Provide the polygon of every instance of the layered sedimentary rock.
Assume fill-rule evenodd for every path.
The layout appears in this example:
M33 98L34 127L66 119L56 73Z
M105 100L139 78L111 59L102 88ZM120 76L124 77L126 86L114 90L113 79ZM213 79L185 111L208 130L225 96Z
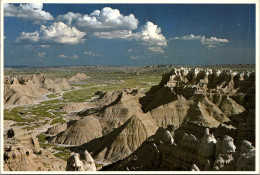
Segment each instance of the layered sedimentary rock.
M144 96L140 98L140 102L142 105L142 109L146 112L150 112L158 125L165 128L169 124L174 125L176 128L180 127L176 132L184 132L189 129L191 133L201 138L202 134L197 131L201 126L211 128L217 136L222 137L226 134L231 134L239 148L242 140L247 139L254 144L255 132L255 76L255 72L224 70L208 69L192 68L174 68L173 70L163 75L161 82L157 85L152 87ZM179 134L175 134L177 142L181 139L177 137Z
M72 78L68 78L68 82L72 83L72 82L76 83L75 82L83 81L89 78L90 78L90 77L83 73L80 73L76 74L77 75L70 77Z
M63 90L69 89L71 88L69 84L67 82L65 78L56 81L49 78L42 74L36 74L38 75L26 76L14 76L16 77L7 76L5 77L4 96L4 102L6 106L17 105L23 105L32 104L36 101L42 99L43 99L44 95L51 92L59 93Z
M155 135L149 138L134 152L129 156L111 165L105 167L102 169L111 171L116 170L140 170L144 171L151 170L170 170L174 171L179 170L189 170L198 171L202 170L207 171L227 171L244 170L253 171L255 168L255 148L247 141L243 141L240 151L237 151L232 138L228 136L223 136L225 138L216 140L213 134L209 133L209 129L206 129L203 137L199 141L193 134L184 134L181 141L177 144L174 142L165 141L170 137L162 133L168 133L163 129L159 128Z
M89 108L95 107L95 105L88 102L76 103L78 102L74 102L72 103L67 103L58 110L61 112L78 112L84 110L84 109Z
M73 121L67 124L68 125L66 129L62 132L61 132L56 136L53 138L51 142L68 145L80 145L84 143L88 142L94 139L102 136L102 129L98 119L92 116L88 116L81 119L73 122Z
M68 125L67 123L58 123L60 124L56 124L55 126L48 128L48 129L45 133L49 135L56 135L66 130Z
M7 171L64 171L66 166L66 162L63 160L56 157L50 152L46 150L40 148L38 141L34 136L26 135L22 135L24 136L18 136L14 138L11 140L9 139L5 140L4 149L4 170Z
M80 149L87 150L90 152L92 156L95 160L102 161L107 160L105 161L113 162L121 159L129 155L139 147L142 143L144 141L149 137L155 133L158 128L153 120L149 116L143 115L139 116L133 115L121 126L115 129L101 138L96 139L89 142L81 146ZM75 148L78 149L80 148Z
M255 89L254 85L255 81L254 72L238 72L207 69L181 68L175 69L164 75L160 83L152 88L145 94L137 89L127 89L111 92L99 92L100 97L86 103L75 103L66 105L59 110L68 112L82 110L76 113L81 120L69 122L64 126L58 125L49 130L49 135L54 135L52 142L74 146L70 150L80 153L87 150L96 161L106 164L114 163L103 170L180 170L209 171L216 170L221 171L254 170L255 166L254 160L255 130ZM73 161L79 160L75 154Z
M75 147L75 151L78 149L88 150L95 160L113 162L122 159L138 149L144 140L153 135L158 127L169 128L173 128L170 132L175 141L170 145L174 148L173 155L175 162L171 164L174 169L190 170L193 162L193 170L207 170L220 169L229 170L234 165L220 167L219 164L232 159L233 155L229 154L224 154L216 155L217 162L215 167L215 148L218 140L225 140L225 135L232 137L238 151L243 140L248 139L254 146L254 113L253 104L245 101L254 99L254 87L245 88L245 84L254 85L254 72L238 72L203 69L181 68L175 69L164 75L159 85L154 86L145 94L136 89L126 89L122 91L99 93L100 97L85 104L87 108L77 113L82 117L89 117L94 116L101 127L102 137L99 135L94 136L92 140L87 141L83 139L80 147ZM68 131L69 127L66 131L59 134L57 138L66 133L63 137L70 141L70 132L78 132L75 128ZM154 128L149 131L147 133L147 128ZM132 128L137 128L134 133ZM159 169L163 170L164 164ZM178 161L184 157L184 161ZM247 133L251 135L246 138ZM184 152L185 156L179 153ZM146 144L150 144L149 139ZM240 96L236 96L239 92ZM155 147L152 143L151 147Z
M208 69L190 68L174 68L171 72L164 74L160 83L149 90L144 97L140 98L140 102L142 105L142 109L146 112L150 111L156 117L161 112L155 112L161 110L162 115L160 120L170 121L176 120L172 124L177 125L181 124L186 117L193 118L197 116L196 121L200 120L207 125L213 127L217 126L221 123L228 122L230 116L237 115L245 111L244 103L247 103L244 96L250 99L254 99L255 88L254 84L255 80L254 72L234 72L229 70L224 71ZM175 107L173 111L178 113L172 116L172 107L171 103L176 103L180 105L178 106L181 110ZM165 123L161 122L157 123L165 127ZM239 92L241 95L238 97L235 95ZM246 85L251 88L245 88ZM189 113L192 115L189 117Z
M67 161L66 171L96 171L96 168L95 163L93 159L86 149L84 152L80 154L78 153L74 153Z

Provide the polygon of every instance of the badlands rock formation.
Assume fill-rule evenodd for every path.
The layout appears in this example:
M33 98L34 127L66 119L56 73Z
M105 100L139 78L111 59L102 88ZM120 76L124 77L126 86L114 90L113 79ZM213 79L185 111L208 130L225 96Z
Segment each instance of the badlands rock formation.
M110 163L122 160L126 161L126 157L130 155L130 159L142 150L140 155L152 154L151 162L146 163L137 162L136 166L132 170L236 170L239 154L248 157L247 161L253 160L253 151L245 153L240 152L241 146L247 141L252 147L255 143L255 106L254 102L255 96L255 77L254 72L238 72L207 69L182 68L178 69L174 68L170 73L164 74L161 81L158 85L154 86L145 94L137 89L127 89L120 91L100 93L100 97L86 104L84 104L87 108L77 113L82 118L55 137L54 142L72 145L74 146L72 150L76 152L83 150L87 150L96 161ZM172 155L174 159L170 167L165 165L168 158L162 164L157 147L162 143L164 143L161 149L163 154ZM97 128L91 136L87 136L91 133L83 123L88 118L95 118ZM122 170L118 165L112 170ZM142 145L146 145L149 149L141 149ZM123 170L131 169L126 164ZM254 169L252 161L251 164L249 169ZM77 125L83 126L81 130L78 129ZM166 127L169 131L161 131ZM151 152L150 147L156 150ZM151 137L154 143L151 143ZM83 133L84 127L86 132ZM161 128L156 132L158 127ZM166 149L170 149L168 153Z
M39 73L40 74L29 76L6 76L5 78L4 95L4 102L6 106L19 105L23 105L32 104L36 101L42 99L44 99L44 96L48 93L52 92L59 93L63 90L69 89L71 88L69 84L67 82L65 78L61 79L53 80L49 78L44 75Z
M80 153L76 153L71 156L67 161L66 171L96 171L96 168L95 163L93 159L89 153L85 149L84 153L78 154Z
M71 120L66 123L58 124L50 128L45 132L49 137L48 141L54 144L62 144L68 146L75 153L68 159L66 169L72 171L80 171L95 170L94 162L106 165L102 170L160 170L227 171L246 170L251 171L255 169L255 72L235 72L228 70L223 71L210 69L188 68L174 68L171 72L164 74L160 83L145 93L139 89L125 89L112 92L98 92L99 97L89 102L65 104L60 110L74 114L69 116ZM12 87L6 90L8 95L16 92L28 83L38 92L37 87L44 94L54 90L59 82L63 82L61 88L67 88L66 84L64 79L54 80L47 79L43 76L38 75L25 80L20 77L11 80L9 86L20 86L16 89ZM31 94L25 90L15 96L5 99L6 103L11 99L22 98L26 100L34 100ZM6 136L13 137L12 130Z
M12 140L7 138L5 139L4 150L4 170L7 171L64 171L66 166L66 162L63 160L56 157L50 152L41 148L40 147L38 141L34 136L25 134L21 136L21 134L15 134L13 139Z
M89 104L87 108L77 114L83 118L81 120L67 123L67 129L57 134L50 141L54 143L64 144L74 146L80 146L74 148L74 151L81 150L88 150L94 159L99 161L112 162L119 160L129 155L141 145L143 141L155 133L157 129L157 125L149 113L144 113L139 102L139 99L143 94L136 89L124 89L126 90L102 93L99 98L95 99ZM53 128L52 130L58 130Z
M86 80L87 79L91 77L87 76L85 76L87 75L83 73L79 73L74 76L73 76L67 80L69 81L68 82L72 83L73 81L73 83Z
M197 139L193 134L184 134L181 141L177 145L173 140L173 139L165 129L159 128L155 135L149 138L134 152L129 156L124 159L103 168L103 170L116 171L114 170L129 171L136 171L159 170L163 171L167 170L176 171L176 170L209 171L215 170L222 171L231 171L242 170L253 171L255 168L255 149L250 142L244 140L241 146L240 151L236 151L236 147L233 142L232 138L226 135L221 139L216 140L213 134L209 133L209 129L205 129L205 133L202 139Z
M51 142L60 143L58 144L75 145L80 145L84 143L88 142L94 139L102 136L102 129L98 119L92 116L87 116L77 121L68 123L67 129L62 132L60 132L57 136L53 138Z

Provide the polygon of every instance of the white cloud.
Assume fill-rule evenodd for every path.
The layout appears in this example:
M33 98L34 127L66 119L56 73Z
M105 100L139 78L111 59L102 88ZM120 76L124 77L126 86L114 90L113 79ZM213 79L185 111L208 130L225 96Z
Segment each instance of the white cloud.
M77 59L78 57L78 55L76 54L72 54L74 55L70 56L63 54L58 55L59 58L62 58L67 59L65 58L73 59Z
M57 57L62 58L67 58L69 57L63 54L61 54Z
M192 34L189 35L187 35L180 38L183 40L196 40L201 39L201 36L200 35L196 36Z
M206 46L210 49L210 48L214 48L218 46L215 45L210 45Z
M133 52L133 51L134 50L131 49L127 50L128 53Z
M75 54L70 58L75 59L79 58L77 57L79 56Z
M138 33L139 36L141 41L145 44L148 45L166 46L167 46L167 42L165 37L161 34L161 28L149 21L142 27L141 32Z
M145 58L142 56L132 56L134 55L130 56L130 59L135 60L136 59Z
M229 40L227 39L223 39L215 37L206 38L205 36L201 36L201 35L196 36L192 34L188 35L180 37L175 37L168 40L198 40L202 43L200 44L207 46L209 48L214 48L218 46L219 45L226 44L224 43L229 43Z
M204 35L201 39L201 43L204 45L218 45L221 44L228 43L230 42L226 39L219 39L216 37L205 38L205 37Z
M41 58L45 57L45 52L41 52L43 53L38 53L38 57L42 57Z
M137 29L138 23L138 21L133 14L127 15L129 16L125 16L117 9L113 9L109 7L105 7L100 11L101 10L96 10L92 12L92 13L88 15L88 14L83 15L78 13L68 12L68 13L64 15L60 15L57 17L57 21L61 21L65 22L69 25L76 26L79 30L84 31L104 32L119 31L124 30L131 31Z
M11 17L15 17L22 20L31 21L41 21L52 20L54 19L52 15L48 12L42 11L43 5L42 3L37 3L21 4L18 6L16 6L12 4L5 3L4 6L4 16Z
M101 56L101 54L95 53L90 51L90 52L85 51L84 54L87 55L95 57L100 56Z
M96 37L106 39L131 39L132 37L132 31L137 29L138 25L138 21L133 14L126 16L120 13L121 12L117 9L113 9L109 7L104 7L103 9L99 10L95 10L90 14L85 14L85 15L78 13L68 12L67 14L63 15L59 15L56 19L56 21L61 21L69 25L69 26L73 26L75 27L81 31L86 31L92 34Z
M43 48L48 48L50 46L48 45L38 45Z
M163 54L164 52L164 50L160 47L148 47L149 50L155 53Z
M62 21L70 26L74 26L81 31L86 31L90 34L98 38L107 39L116 39L135 40L147 47L159 47L163 47L167 46L167 41L161 32L161 28L149 21L139 29L138 28L139 23L133 14L126 16L120 13L119 9L113 9L109 7L106 7L100 10L95 10L90 14L85 14L85 15L78 13L69 12L64 15L59 15L56 19L56 21ZM137 33L133 31L137 29ZM160 50L162 53L162 48Z
M201 40L202 38L202 36L201 35L195 36L197 35L189 34L191 35L187 35L180 37L176 37L168 39L170 40Z
M92 34L96 37L104 39L122 39L131 40L135 38L135 34L132 33L132 31L124 30L121 31L119 30L115 31L107 32L95 32Z
M167 41L166 39L161 32L161 28L149 21L143 26L142 26L139 32L133 33L131 37L138 41L139 42L143 45L147 47L149 51L159 53L164 53L163 47L166 47L167 45Z
M61 22L54 22L51 26L47 27L43 25L41 25L40 31L36 31L31 33L22 32L20 36L16 39L16 43L20 43L37 44L43 45L56 44L75 44L82 43L86 40L82 38L86 35L84 32L81 32L74 27L70 28L65 24Z

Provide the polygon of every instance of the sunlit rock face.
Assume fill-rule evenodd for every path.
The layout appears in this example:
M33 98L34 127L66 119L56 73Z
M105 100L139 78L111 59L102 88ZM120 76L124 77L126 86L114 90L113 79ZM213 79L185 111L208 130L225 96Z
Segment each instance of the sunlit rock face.
M209 133L209 129L205 129L204 135L201 139L197 139L194 135L185 133L182 138L179 144L164 141L167 137L167 130L159 128L154 136L152 136L145 141L138 149L129 156L113 164L103 168L103 170L139 170L143 171L152 170L169 170L174 171L179 170L190 171L233 171L240 170L253 171L255 168L255 149L249 141L243 140L240 151L236 151L236 147L231 137L226 135L221 139L215 139L213 134ZM162 135L166 137L158 137ZM158 138L162 138L159 141Z

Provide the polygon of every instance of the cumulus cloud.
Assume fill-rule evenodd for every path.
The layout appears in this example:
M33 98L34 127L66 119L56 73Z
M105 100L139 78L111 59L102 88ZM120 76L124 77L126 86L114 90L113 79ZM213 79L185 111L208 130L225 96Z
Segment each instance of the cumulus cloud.
M68 24L68 25L77 27L79 30L84 31L106 32L117 31L125 30L130 31L137 29L138 23L138 21L133 14L127 15L129 16L125 16L117 9L113 9L109 7L105 7L100 11L101 10L96 10L89 14L82 15L82 14L70 12L64 15L60 15L57 17L57 21L62 21Z
M164 53L163 47L166 47L167 45L167 41L166 39L161 32L161 28L149 21L144 25L142 26L140 31L135 33L134 32L132 37L142 44L142 45L147 46L149 51L159 53Z
M216 37L205 38L205 37L204 35L201 39L201 43L204 45L218 45L221 44L228 43L230 42L226 39L219 39Z
M54 19L52 15L48 12L43 11L43 4L41 3L37 3L21 4L18 6L12 5L14 4L5 3L4 6L4 16L11 17L15 17L22 20L31 21L43 21L52 20Z
M141 42L142 40L144 44L149 45L166 46L167 46L167 41L165 37L161 34L161 28L149 21L142 27L142 28L140 32L138 34L140 38Z
M188 35L180 37L175 37L169 40L200 40L201 38L200 34L199 36L196 36L192 34L191 34L189 35Z
M38 53L38 57L42 57L41 58L45 57L45 52L41 52L43 53Z
M72 28L61 22L54 22L51 26L47 27L43 25L41 25L40 31L36 31L31 33L22 32L18 38L16 39L16 43L41 44L39 45L58 44L69 44L73 45L74 44L82 43L86 40L82 38L86 35L85 32L81 32L74 27L72 27Z
M209 48L214 48L218 46L219 45L226 44L224 43L229 43L229 40L227 39L223 39L215 37L206 38L205 36L198 35L198 36L192 34L188 35L180 37L175 37L168 40L198 40L202 43L200 44L207 46Z
M139 28L138 27L139 22L138 21L133 14L127 15L122 15L118 9L113 9L109 7L105 7L100 10L95 10L90 14L85 14L85 15L78 13L69 12L63 15L59 15L56 19L56 21L61 21L65 23L70 26L73 26L83 32L87 31L89 34L98 38L107 39L116 39L133 40L137 41L143 45L149 47L159 47L163 47L167 46L167 41L161 32L161 28L149 21L144 25ZM154 51L156 49L149 49L150 51ZM160 50L162 54L162 48Z
M61 21L69 25L69 26L73 26L80 30L81 31L85 32L86 31L91 33L89 34L93 34L96 37L106 39L133 39L132 32L132 31L137 29L138 25L138 21L133 14L127 15L122 15L118 9L113 9L109 7L104 7L103 9L99 10L95 10L90 14L84 14L69 12L67 14L63 15L59 15L56 19L56 21Z

